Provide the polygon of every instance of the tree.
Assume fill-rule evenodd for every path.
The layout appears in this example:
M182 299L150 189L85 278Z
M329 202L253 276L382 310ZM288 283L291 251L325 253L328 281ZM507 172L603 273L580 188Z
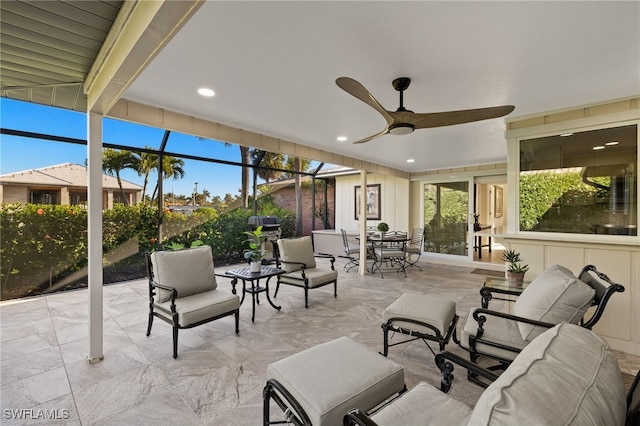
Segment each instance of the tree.
M296 235L302 235L302 191L299 173L295 173L294 176L295 196L296 202ZM302 163L299 157L294 157L293 161L294 169L295 171L299 172L301 171Z
M163 156L162 174L164 179L172 178L172 179L176 180L180 179L184 177L186 173L183 167L185 162L181 159L171 156ZM152 202L156 195L158 188L158 184L157 182L151 198ZM156 169L157 167L157 161L156 162Z
M117 150L110 148L106 148L103 152L103 170L110 175L116 177L122 198L127 205L129 204L128 200L124 192L120 175L120 172L125 169L129 168L137 171L139 169L140 157L136 154L127 150Z
M137 172L139 176L144 176L144 181L143 185L142 198L143 202L145 200L146 190L148 183L150 173L154 170L157 170L158 160L158 155L146 152L140 153L140 161ZM150 149L146 145L145 148Z
M271 170L274 168L277 169L282 169L284 166L285 156L282 154L270 152L264 152L264 155L260 164L260 166L272 168L272 169L258 168L257 171L257 175L268 183L279 178L282 174L282 172L277 170ZM263 151L259 150L251 150L251 160L254 164Z
M243 164L241 174L241 186L240 190L243 208L248 208L249 184L250 179L249 168L245 165L250 163L250 148L240 145L239 146L241 157L241 163ZM232 144L222 141L218 141L226 147L231 147Z
M201 201L202 199L201 205L206 205L207 203L208 198L212 195L211 194L205 187L200 195L201 195Z

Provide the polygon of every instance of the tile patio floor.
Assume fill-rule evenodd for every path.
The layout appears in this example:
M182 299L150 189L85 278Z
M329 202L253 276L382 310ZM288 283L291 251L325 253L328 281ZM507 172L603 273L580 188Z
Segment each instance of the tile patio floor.
M150 338L145 336L148 308L146 279L104 286L104 361L93 365L87 364L88 342L87 307L88 291L82 290L0 304L1 424L138 425L261 425L262 396L267 364L322 342L347 335L377 351L382 350L381 312L403 292L429 293L456 300L458 313L463 315L471 307L479 306L479 290L485 278L468 268L421 263L423 273L412 267L406 278L394 273L385 274L385 278L344 273L344 259L335 262L340 273L337 298L332 297L332 286L310 291L310 309L304 309L303 290L283 285L275 302L282 305L282 311L276 311L264 301L256 309L256 323L251 322L251 303L247 299L241 308L240 335L233 334L233 316L192 329L180 331L178 360L171 358L171 327L156 319ZM437 387L440 376L431 353L421 341L390 348L389 357L405 367L406 384L410 388L423 379ZM465 380L464 370L459 369L450 395L469 404L475 403L483 390ZM33 409L34 416L42 408L67 419L20 421L8 418L10 409ZM622 372L634 374L640 367L640 357L618 353ZM230 282L221 278L219 284L223 288ZM462 352L454 343L448 349Z

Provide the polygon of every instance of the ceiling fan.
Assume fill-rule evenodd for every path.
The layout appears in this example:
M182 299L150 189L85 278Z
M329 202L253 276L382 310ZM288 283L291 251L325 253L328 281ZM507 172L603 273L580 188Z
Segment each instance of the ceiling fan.
M419 129L454 125L505 116L513 111L515 107L511 105L434 113L415 113L403 107L403 92L409 87L411 79L407 77L396 78L392 83L395 90L399 92L399 108L395 111L386 110L361 83L348 77L339 77L336 81L337 85L348 93L364 102L376 110L385 118L387 125L383 131L354 142L354 144L364 143L386 134L401 135L412 133L415 129Z

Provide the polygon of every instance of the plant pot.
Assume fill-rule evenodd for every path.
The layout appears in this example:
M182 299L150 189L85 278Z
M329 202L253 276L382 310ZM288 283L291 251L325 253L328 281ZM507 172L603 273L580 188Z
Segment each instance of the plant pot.
M521 288L523 285L524 278L525 272L515 272L507 271L507 279L510 286L515 287Z
M251 262L250 265L250 271L253 273L259 273L261 270L261 262Z

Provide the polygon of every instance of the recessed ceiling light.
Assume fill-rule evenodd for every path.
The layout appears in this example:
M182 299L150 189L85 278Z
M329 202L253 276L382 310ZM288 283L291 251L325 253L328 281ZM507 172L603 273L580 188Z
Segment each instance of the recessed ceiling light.
M415 159L411 158L406 160L407 163L411 163L415 162Z
M566 133L559 135L562 137L566 137L571 136L574 134L572 133Z
M612 142L608 142L604 145L608 146L612 146L617 145L620 143L617 141L610 141Z
M601 145L602 146L595 146L594 145L593 150L600 150L605 149L605 146Z
M207 97L212 97L216 94L215 93L212 89L206 88L200 88L196 91L202 96Z
M335 139L340 142L344 142L347 141L348 138L345 136L339 136Z

